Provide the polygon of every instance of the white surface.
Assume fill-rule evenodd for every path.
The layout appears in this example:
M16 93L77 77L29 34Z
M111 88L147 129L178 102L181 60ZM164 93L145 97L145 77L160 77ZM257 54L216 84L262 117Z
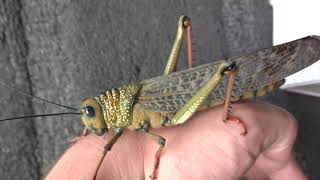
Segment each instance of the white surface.
M274 29L273 36L274 45L280 44L307 36L312 35L320 35L320 0L270 0L273 7L273 20L274 24L273 31ZM319 61L310 67L303 70L285 79L287 80L285 86L291 86L297 83L305 83L311 81L320 81L320 61Z

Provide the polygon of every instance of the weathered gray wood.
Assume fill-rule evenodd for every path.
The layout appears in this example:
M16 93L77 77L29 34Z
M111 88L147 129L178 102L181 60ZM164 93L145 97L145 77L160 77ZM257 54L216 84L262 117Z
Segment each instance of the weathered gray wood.
M14 0L10 1L0 1L0 76L2 80L15 85L17 88L22 89L26 92L31 92L30 80L26 58L28 54L28 47L26 43L26 38L24 32L24 27L22 21L22 17L21 13L22 7L19 1ZM35 179L39 177L40 171L38 161L34 151L37 146L37 141L35 125L33 121L27 120L28 121L1 122L0 127L0 179L21 179L22 175L24 179ZM6 89L4 86L0 86L0 113L1 117L14 116L18 114L23 115L32 114L33 112L31 102L25 97L17 95L14 91Z

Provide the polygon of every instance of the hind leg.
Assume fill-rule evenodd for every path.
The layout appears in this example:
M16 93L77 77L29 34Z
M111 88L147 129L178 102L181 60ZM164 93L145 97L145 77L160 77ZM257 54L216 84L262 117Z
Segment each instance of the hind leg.
M223 115L222 119L224 123L233 122L237 123L242 127L242 131L240 134L244 136L245 135L246 135L248 131L246 126L244 122L237 117L233 116L232 117L231 110L232 110L231 103L232 95L232 91L235 81L238 71L237 67L233 67L233 68L225 72L225 73L229 75L229 79L228 84L226 91L226 96L224 106Z
M175 71L179 58L181 50L182 43L185 31L183 30L188 29L187 38L188 36L188 68L191 68L192 66L192 37L191 22L189 17L183 15L181 16L180 17L178 23L178 28L175 40L170 54L168 59L166 67L164 73L166 75L168 75Z

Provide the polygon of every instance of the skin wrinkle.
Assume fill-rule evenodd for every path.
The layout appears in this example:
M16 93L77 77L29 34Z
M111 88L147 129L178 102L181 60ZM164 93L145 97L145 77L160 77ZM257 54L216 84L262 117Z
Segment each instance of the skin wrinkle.
M280 170L286 167L286 165L290 162L288 161L281 161L284 163L278 164L279 168L274 168L274 170L269 172L270 174L271 172L271 174ZM261 156L264 158L269 159L270 161L274 160L269 158L271 157L268 157L263 154ZM275 161L278 159L274 159ZM288 158L290 158L289 156Z
M265 167L260 169L267 173L271 173L279 171L287 166L285 165L289 163L290 156L291 157L292 157L292 153L287 151L292 149L293 143L290 143L280 148L271 148L271 146L269 146L269 149L263 152L259 155L260 162L262 161L266 162L262 165L263 164L257 164L257 167L262 166L264 166ZM295 132L290 132L290 127L289 130L285 132L285 135L296 134ZM278 141L272 144L273 145L278 145L276 144L280 141L281 142L283 138L280 137ZM293 139L289 140L288 142L293 141L294 141L294 136ZM287 142L283 142L283 143L287 143Z
M142 146L143 143L141 138L144 138L142 134L134 132L126 131L125 136L134 136L136 146L133 147L136 149L140 149L131 154L131 149L129 148L123 150L127 151L126 153L128 156L128 158L133 157L144 157L144 156L141 152L143 151L141 151L143 147ZM127 175L129 174L124 171L123 170L126 165L130 171L130 172L134 172L136 169L133 168L135 168L135 164L142 164L142 167L138 169L142 172L138 174L144 174L144 162L144 158L139 158L137 159L141 161L140 163L135 162L127 165L124 163L119 164L118 168L120 173L120 179L128 179ZM123 144L132 144L127 140L130 140L126 138L121 138L123 139L119 139L119 141L121 140ZM115 178L118 179L119 177ZM132 169L130 169L131 167ZM131 166L128 166L129 165Z
M124 179L123 175L123 171L120 169L124 169L120 167L124 164L120 163L113 163L116 162L121 162L121 158L120 160L119 156L115 156L115 157L110 159L111 163L115 170L115 172L119 172L114 174L118 174L118 176L113 178L114 179L118 179L116 178L123 179ZM120 138L119 141L121 140Z
M104 163L106 162L108 162L112 165L110 165L111 167L109 171L112 171L116 173L110 175L113 175L109 178L112 179L116 179L117 176L114 175L120 174L121 176L121 171L119 174L119 167L117 167L121 164L116 163L114 166L114 162L118 162L116 160L118 159L116 155L115 157L111 159L108 161L106 161L104 158ZM99 172L98 174L98 177L101 177L102 175L101 176ZM102 169L99 169L99 171L100 173ZM114 170L111 170L112 169Z
M283 134L283 136L286 135L286 137L283 137L284 139L279 138L278 141L283 141L283 145L279 144L278 145L276 141L273 145L275 145L273 146L279 145L279 147L269 147L273 149L273 151L278 150L282 150L288 147L293 145L294 143L295 142L288 144L286 143L293 141L291 140L296 138L298 130L298 127L297 122L293 116L289 113L285 111L283 111L285 118L283 119L288 119L289 126L287 131L287 134ZM288 136L289 132L291 132L291 131L295 133L296 135L296 136L292 137ZM283 140L286 139L288 140Z
M237 172L239 172L238 176L240 176L244 171L245 173L248 169L247 168L243 169L242 168L242 173L241 171L238 167L246 167L246 165L252 164L254 163L254 159L258 156L254 156L251 154L244 148L240 145L238 141L234 140L233 139L231 143L232 145L232 142L239 144L240 149L241 147L243 151L242 152L247 155L241 155L242 153L239 153L239 148L235 146L236 151L237 151L237 156L236 154L235 158L231 158L231 155L225 152L224 153L228 156L230 160L234 160L233 161L229 161L233 163L233 164L234 165L229 167L231 168L237 169ZM222 149L219 150L223 151ZM239 157L238 154L240 154L240 155ZM233 154L235 153L230 153ZM245 158L240 158L243 157ZM247 157L249 158L246 158ZM245 163L245 166L244 165Z
M210 137L212 138L208 138L217 149L218 150L224 154L227 159L229 159L230 162L236 162L232 164L235 164L234 166L236 167L236 163L237 165L239 161L236 160L239 159L232 156L231 157L232 152L231 154L226 152L227 151L222 150L225 148L223 148L216 143L216 140L217 138L213 136ZM229 134L226 134L222 137L226 137L225 138L230 140L227 140L227 142L231 142L229 141L233 139L233 137L229 138L228 139ZM246 152L248 151L243 150ZM228 143L231 144L233 143Z
M199 148L200 154L205 155L203 154L210 154L207 157L212 161L210 162L215 162L217 164L221 164L217 167L223 167L220 162L218 162L214 156L215 152L212 156L211 152L209 153L209 150L208 152L207 147L203 146L205 143L202 143L202 148ZM209 174L212 174L213 177L218 178L217 176L218 172L217 169L212 170L214 168L211 168L211 171L213 171ZM205 157L206 156L202 156L201 158ZM204 178L200 178L198 179L202 179ZM221 168L224 169L226 168ZM231 160L230 162L232 162Z
M243 151L247 153L249 157L251 157L253 159L257 157L258 155L258 153L254 153L249 150L248 145L245 145L242 143L240 141L235 135L231 134L228 134L234 138L231 138L230 141L234 142L232 143L237 143L239 146L240 147L244 150ZM239 150L238 148L237 151Z
M252 123L253 124L257 123L257 118L256 114L251 111L247 111L246 108L248 107L241 107L242 105L247 106L245 103L241 102L242 103L237 103L233 104L234 113L237 118L237 114L239 114L239 118L243 120L246 124L249 130L248 134L244 137L236 134L232 131L230 133L241 147L248 153L251 158L256 158L261 151L263 149L262 144L258 143L260 146L255 145L255 149L249 150L253 147L248 143L252 143L255 140L259 142L261 141L261 137L266 137L262 135L266 134L265 133L261 126L255 126L254 129L250 128ZM253 136L255 138L254 139L246 140ZM242 117L242 114L246 114L246 117ZM241 113L237 113L240 111L245 111ZM248 120L254 121L252 122L248 122ZM263 132L262 133L262 134L259 133ZM240 107L238 106L241 105Z
M211 158L212 160L212 161L216 162L216 164L220 165L218 166L220 169L220 171L228 171L227 167L226 169L225 166L226 161L222 162L218 162L215 158ZM216 149L220 151L227 156L224 157L228 158L230 163L234 165L229 167L236 167L235 163L234 162L230 156L229 154L228 154L220 148L215 144L215 146L218 148ZM216 171L211 173L213 174L215 178L218 178L217 174L220 174L216 172L218 171ZM224 164L221 164L222 163ZM229 170L230 172L230 169Z
M279 129L275 132L271 134L269 133L267 137L266 134L267 134L266 130L269 130L270 132L270 129L262 128L262 126L255 126L256 129L255 132L259 132L253 137L259 142L263 141L260 137L265 137L263 143L259 143L260 145L254 152L250 152L248 153L252 155L252 157L256 157L257 154L261 153L263 149L267 149L271 147L273 145L277 143L276 140L281 141L281 139L277 138L278 136L278 132L282 130ZM252 119L256 122L253 123L260 123L258 122L261 117L258 116L257 113L254 113L250 116L254 118L249 118L247 119ZM250 143L254 141L250 140L248 141L240 141L240 145L241 144L242 144L241 142L245 142L246 146L245 144L244 147L247 147L247 149L252 148L252 146L246 142L248 142ZM275 108L275 106L272 106L273 109L281 110L282 113L283 109L279 108ZM241 111L241 108L234 108L238 110L236 111ZM259 103L258 101L257 105L261 105L260 101ZM274 138L269 138L272 136ZM249 131L252 132L252 131L253 130ZM272 128L274 129L273 126ZM238 139L240 138L235 138ZM279 117L278 119L280 119ZM258 135L259 137L257 137Z
M246 136L245 137L238 135L240 134L237 130L239 129L237 128L236 128L228 126L229 124L230 123L226 123L224 127L225 132L229 132L230 133L225 133L224 138L230 137L228 139L228 143L229 141L231 145L235 143L239 145L243 150L243 152L247 153L248 157L251 157L248 159L255 159L261 151L262 147L258 148L258 150L254 152L253 152L249 150L249 146L244 139ZM228 154L222 150L223 149L219 146L216 146L225 153L229 158L235 162L235 164L239 164L241 162L238 160L236 160L240 158L231 158L230 154ZM253 117L255 117L254 115L250 115L250 113L247 113L247 117L250 117L248 118L244 118L239 116L240 119L245 119L243 120L250 119L256 119ZM251 128L250 133L253 133ZM236 126L238 125L236 124L232 124ZM233 104L237 104L239 103L235 103ZM220 116L218 117L221 117L221 115L219 114ZM255 138L258 136L254 136ZM237 147L237 151L239 150ZM234 108L237 109L237 107ZM258 132L260 132L259 129ZM250 130L250 125L249 128ZM261 129L260 126L259 128ZM239 109L238 111L240 111ZM256 138L258 139L260 138ZM256 140L258 141L260 140ZM232 154L234 154L233 152Z
M126 173L121 169L124 169L127 165L121 162L121 157L117 156L116 158L119 160L117 161L122 163L117 163L116 166L117 164L117 169L119 173L119 177L116 178L119 179L117 178L121 179L127 179L124 177L126 177L124 173ZM118 142L119 144L121 140L122 141L127 140L124 138L122 138L118 140ZM123 136L128 135L127 132L124 132ZM113 160L116 161L116 159ZM131 173L130 169L129 170ZM123 143L125 143L124 141ZM123 150L125 150L124 148Z
M269 156L271 156L276 153L280 153L284 154L282 152L292 148L294 144L294 142L293 140L297 137L295 136L290 136L290 134L296 134L297 136L297 132L298 128L296 120L294 119L292 115L284 111L284 115L286 118L284 119L288 119L289 126L287 131L284 131L287 133L283 135L284 137L278 139L278 141L273 144L272 145L276 147L273 147L271 146L269 150L265 151L261 156L271 161L277 161L281 160L282 163L277 165L280 168L275 168L274 170L269 173L271 173L279 171L287 166L290 161L288 160L291 158L292 152L286 154L288 155L284 156L281 156L281 159L276 159ZM279 144L278 143L279 141L283 143ZM270 155L267 153L271 153L271 155ZM277 146L278 144L279 146L278 148Z
M259 157L260 161L266 162L262 165L261 164L256 166L258 169L260 165L261 166L265 166L265 168L261 168L265 173L273 173L278 172L283 169L287 167L288 163L293 163L289 161L291 160L289 159L293 157L292 150L297 133L297 125L296 121L293 116L289 113L278 107L272 106L272 107L274 111L279 113L274 117L277 117L277 119L284 119L281 121L286 121L287 127L285 132L282 127L278 128L277 133L273 133L277 135L277 139L273 138L272 142L269 138L269 145L268 143L264 143L266 147L267 150L261 153Z
M278 140L275 138L277 138L279 134L278 135L278 131L274 132L274 133L269 135L268 138L265 138L262 144L263 146L264 147L268 149L268 148L272 148L270 147L277 142L274 141ZM265 134L267 134L266 131ZM262 130L265 131L267 130ZM272 137L274 138L271 138Z
M176 168L176 170L181 171L179 172L183 172L183 168L182 167L183 163L181 163L185 161L182 160L180 158L178 163L174 163L174 164ZM177 174L181 174L183 173L179 173Z
M272 177L276 172L284 169L287 168L288 164L292 162L290 161L293 159L291 159L285 163L282 167L278 169L273 172L270 172L270 177Z
M277 110L281 110L279 114L279 116L286 121L289 127L284 131L285 132L287 133L283 133L283 131L285 129L278 129L277 134L278 132L278 136L278 137L274 143L269 146L273 150L279 147L272 147L275 146L282 146L282 145L278 143L286 144L284 146L290 145L286 143L289 141L296 138L296 136L292 137L287 140L284 139L286 139L290 136L288 136L290 131L294 133L297 134L296 132L298 131L294 130L297 125L295 124L296 120L287 112L283 109L282 108L273 106L274 109ZM279 136L279 135L283 135L281 136Z

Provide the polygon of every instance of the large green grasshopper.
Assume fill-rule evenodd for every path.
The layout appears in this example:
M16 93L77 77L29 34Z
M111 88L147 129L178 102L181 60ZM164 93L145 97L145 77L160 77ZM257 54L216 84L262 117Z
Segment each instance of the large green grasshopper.
M311 36L249 54L234 57L230 57L208 64L203 65L178 72L174 72L179 58L180 51L185 29L188 29L189 59L189 65L192 61L191 46L191 29L190 18L186 16L180 16L178 23L178 32L163 76L157 77L133 84L111 89L93 98L89 98L83 101L80 109L81 117L86 129L97 135L102 135L109 129L115 129L115 135L105 146L105 150L101 159L100 166L104 157L116 142L125 129L135 130L143 134L152 139L159 144L159 148L155 156L155 167L151 177L155 179L157 166L159 162L161 151L165 145L165 139L159 135L151 133L150 129L155 128L175 126L185 122L197 111L201 108L213 107L225 103L224 116L220 119L226 121L233 118L228 110L231 102L265 95L267 92L275 90L284 83L284 78L310 65L320 59L320 37L315 36ZM242 136L246 134L247 130L245 125L241 120L237 120L243 128Z

